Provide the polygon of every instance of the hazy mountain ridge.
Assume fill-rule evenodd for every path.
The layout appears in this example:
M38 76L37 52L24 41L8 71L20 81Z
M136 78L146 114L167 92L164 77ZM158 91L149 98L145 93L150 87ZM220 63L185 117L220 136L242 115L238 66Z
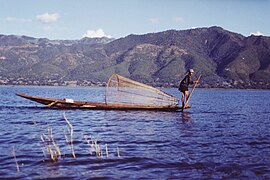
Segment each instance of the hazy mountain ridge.
M163 86L170 85L176 86L189 68L194 68L196 72L195 76L202 72L203 76L201 86L206 87L266 88L270 88L270 37L260 36L253 36L245 37L239 34L227 31L219 27L211 27L177 31L172 30L156 33L152 33L141 35L130 35L126 37L117 39L99 38L84 38L80 40L58 40L38 39L26 36L0 35L0 84L12 84L11 79L15 82L16 78L20 78L21 84L26 83L31 84L62 84L66 81L78 81L77 83L84 85L96 84L98 82L106 82L109 76L114 72L133 79L153 85Z

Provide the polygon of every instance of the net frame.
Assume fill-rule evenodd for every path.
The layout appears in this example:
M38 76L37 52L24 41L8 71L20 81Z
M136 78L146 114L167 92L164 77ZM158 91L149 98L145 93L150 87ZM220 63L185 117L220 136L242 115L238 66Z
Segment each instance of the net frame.
M134 105L138 106L161 107L175 107L179 104L179 100L175 97L169 94L151 86L132 80L124 77L115 73L109 78L109 79L107 84L105 96L105 103L108 104Z

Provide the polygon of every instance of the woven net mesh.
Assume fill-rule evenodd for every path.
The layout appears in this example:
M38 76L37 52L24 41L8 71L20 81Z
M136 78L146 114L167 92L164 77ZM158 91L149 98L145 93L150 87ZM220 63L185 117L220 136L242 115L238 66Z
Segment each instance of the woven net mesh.
M153 106L176 107L178 104L178 99L175 97L160 90L155 88L136 81L134 81L124 77L117 74L113 74L110 78L107 85L105 100L107 104L123 104L132 105Z

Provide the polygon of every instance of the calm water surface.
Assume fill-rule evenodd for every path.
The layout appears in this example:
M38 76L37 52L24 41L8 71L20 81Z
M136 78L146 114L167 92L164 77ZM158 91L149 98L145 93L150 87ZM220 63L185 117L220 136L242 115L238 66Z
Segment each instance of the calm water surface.
M177 112L132 111L78 110L65 110L45 109L40 105L22 98L15 96L15 93L23 93L45 97L70 98L77 100L98 101L102 102L104 98L104 88L41 87L17 87L0 87L0 178L35 179L60 178L65 179L87 179L91 178L126 179L218 179L222 178L237 179L270 179L270 91L240 90L209 90L199 89L195 91L190 101L192 108L183 113ZM63 156L56 162L51 161L44 144L41 140L41 134L48 134L48 128L51 128L54 139L58 145ZM65 136L69 137L68 125L63 117L64 112L74 127L73 141L76 160L72 156L70 146L66 141ZM103 152L101 157L91 154L90 147L85 138L97 140ZM175 89L165 89L163 90L180 98L180 93ZM108 158L105 152L106 144L108 148ZM16 159L19 168L19 172L16 170ZM15 161L13 147L16 154Z

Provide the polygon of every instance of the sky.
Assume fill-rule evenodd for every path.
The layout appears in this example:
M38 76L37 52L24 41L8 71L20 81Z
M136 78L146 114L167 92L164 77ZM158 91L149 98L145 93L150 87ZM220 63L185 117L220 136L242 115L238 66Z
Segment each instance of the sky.
M252 34L270 36L270 0L0 0L0 34L9 35L24 35L39 38L47 38L53 40L57 39L66 40L80 39L84 37L107 37L120 38L132 34L142 34L165 31L172 29L181 30L204 27L219 26L227 30L247 36Z

